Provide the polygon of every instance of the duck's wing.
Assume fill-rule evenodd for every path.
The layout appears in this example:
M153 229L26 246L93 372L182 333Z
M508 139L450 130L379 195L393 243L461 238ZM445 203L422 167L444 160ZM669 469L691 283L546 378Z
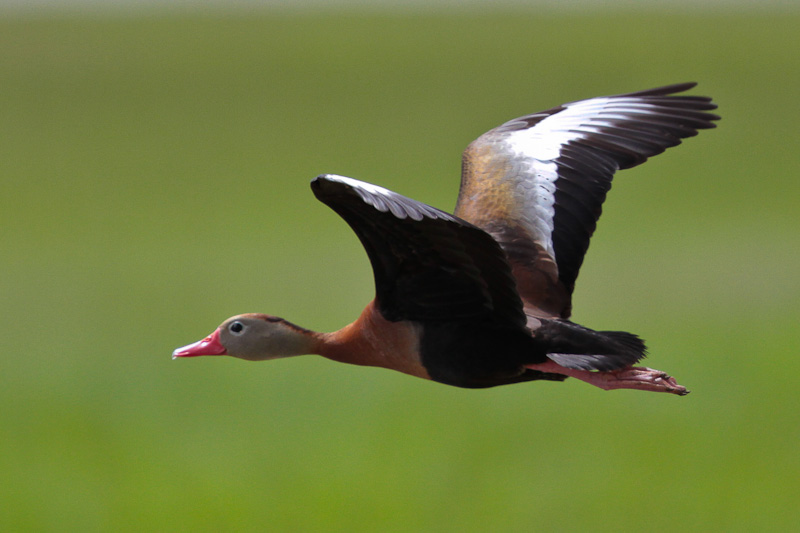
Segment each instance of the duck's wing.
M671 96L694 87L693 82L633 93L583 100L512 120L488 132L469 145L463 156L462 180L455 215L492 234L506 252L527 312L534 316L568 318L571 312L571 294L613 176L617 170L635 166L707 128L712 128L719 117L706 111L717 108L710 98L698 96Z
M484 320L511 327L525 327L526 319L510 268L498 243L484 231L452 215L383 188L353 179L334 175L321 175L310 183L317 198L338 213L352 228L366 250L374 272L377 308L387 320Z

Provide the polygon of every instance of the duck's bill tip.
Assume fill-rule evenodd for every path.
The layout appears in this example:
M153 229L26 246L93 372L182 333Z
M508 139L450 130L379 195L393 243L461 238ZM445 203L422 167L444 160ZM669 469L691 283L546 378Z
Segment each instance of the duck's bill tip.
M172 352L172 359L187 357L215 355L227 355L227 351L220 341L219 336L219 330L215 330L213 333L200 341L178 348Z

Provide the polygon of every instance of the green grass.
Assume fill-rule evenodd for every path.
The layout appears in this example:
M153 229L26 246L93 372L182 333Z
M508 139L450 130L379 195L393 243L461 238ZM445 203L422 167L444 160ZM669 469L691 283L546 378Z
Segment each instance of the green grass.
M17 530L558 531L787 531L798 523L800 417L798 413L800 258L796 88L800 86L799 15L558 15L389 16L263 15L220 17L0 18L0 251L0 350L3 354L0 423L0 529ZM648 339L651 365L669 372L695 392L687 398L625 391L606 393L577 382L526 384L483 391L458 390L378 369L349 367L310 357L256 364L230 359L170 360L171 349L202 337L230 314L255 310L277 314L314 329L333 330L353 319L373 294L365 253L344 223L310 194L308 180L328 171L371 181L448 210L455 203L461 150L476 136L507 119L580 98L637 90L687 80L702 82L695 93L713 95L720 105L721 126L617 178L577 286L574 319L591 327L631 330Z

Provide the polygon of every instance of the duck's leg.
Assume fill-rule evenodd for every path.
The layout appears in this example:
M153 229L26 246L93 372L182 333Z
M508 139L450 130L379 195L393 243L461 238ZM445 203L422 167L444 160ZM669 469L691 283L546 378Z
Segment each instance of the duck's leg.
M629 367L611 371L591 371L566 368L552 361L548 361L542 364L526 365L527 368L544 372L561 374L578 379L605 390L622 389L630 389L669 393L683 396L690 392L684 387L678 384L674 378L663 372L645 367Z

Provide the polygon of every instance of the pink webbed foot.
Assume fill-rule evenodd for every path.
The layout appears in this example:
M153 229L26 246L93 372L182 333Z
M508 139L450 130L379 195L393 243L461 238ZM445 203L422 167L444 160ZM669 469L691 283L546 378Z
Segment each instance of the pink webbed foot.
M580 380L605 390L624 389L629 389L671 393L682 396L690 392L684 387L678 384L675 379L664 372L646 367L629 367L613 371L589 371L566 368L551 361L542 364L528 365L527 368L547 372L563 374Z
M664 372L646 367L630 367L616 371L591 373L593 378L598 378L596 382L586 381L606 390L621 389L631 389L670 393L683 396L690 392L684 387L678 384L674 378Z

